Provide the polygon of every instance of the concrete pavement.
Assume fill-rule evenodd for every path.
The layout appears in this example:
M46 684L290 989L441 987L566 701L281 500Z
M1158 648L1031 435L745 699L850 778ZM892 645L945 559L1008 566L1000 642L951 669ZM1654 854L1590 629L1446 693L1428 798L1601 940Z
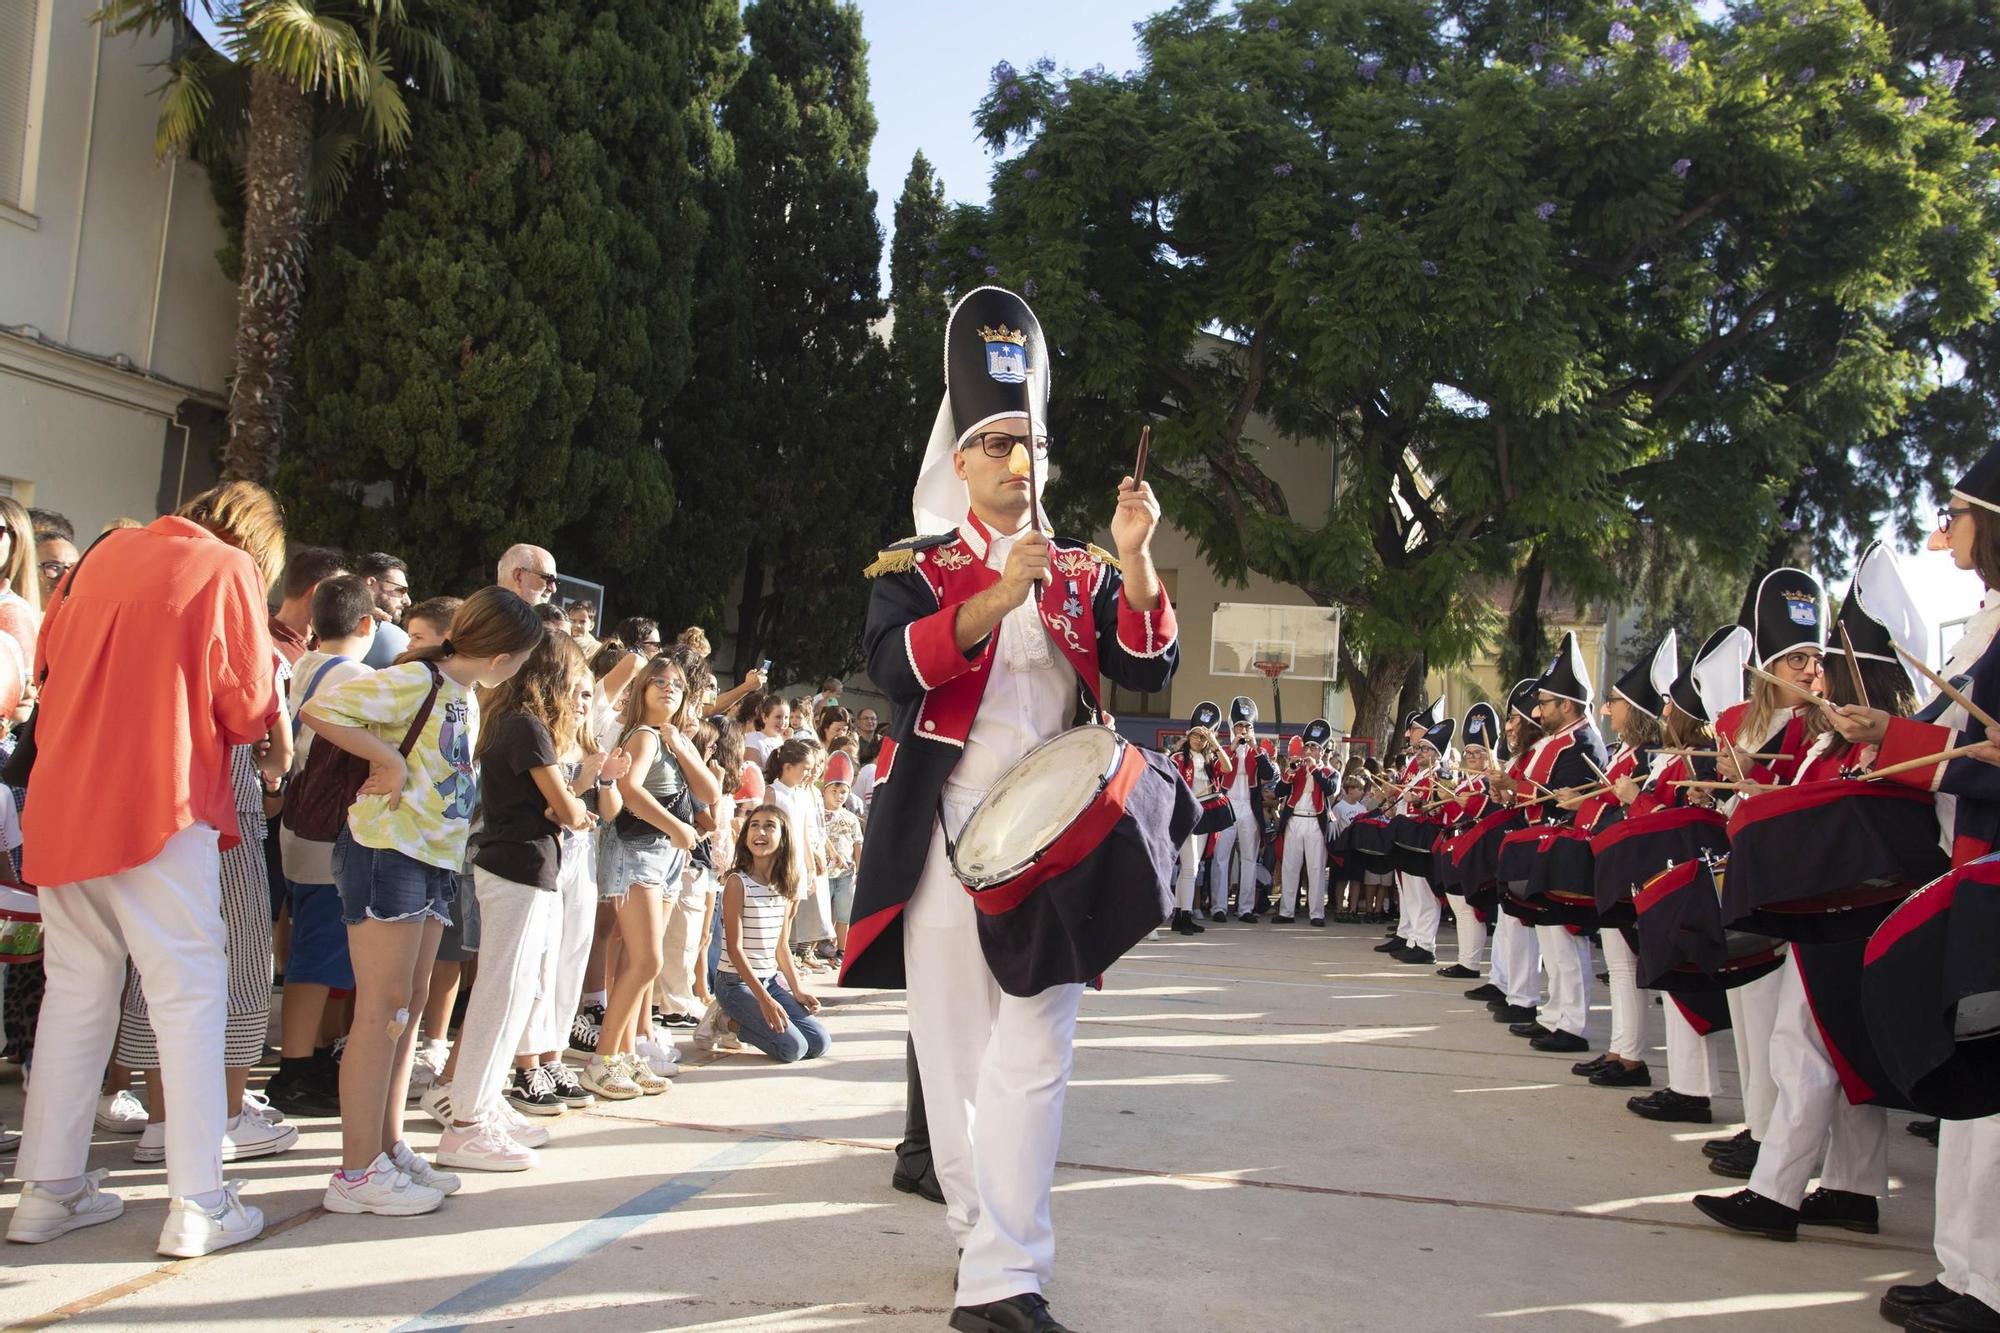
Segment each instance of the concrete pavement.
M1881 1236L1814 1231L1789 1246L1720 1232L1684 1203L1689 1194L1738 1186L1703 1169L1698 1143L1736 1127L1657 1126L1624 1111L1626 1093L1592 1088L1567 1072L1572 1058L1537 1055L1431 971L1382 961L1374 928L1228 924L1141 945L1084 1004L1054 1206L1059 1252L1053 1310L1083 1333L1171 1330L1740 1329L1834 1332L1882 1328L1874 1301L1887 1282L1929 1279L1933 1150L1894 1126ZM131 1164L130 1140L101 1135L91 1158L128 1203L124 1218L41 1247L0 1247L0 1314L12 1327L381 1330L487 1328L539 1333L637 1333L652 1329L919 1330L945 1326L954 1254L939 1208L887 1187L901 1121L903 1026L900 994L831 993L829 1056L787 1068L748 1054L690 1066L671 1093L564 1118L535 1173L476 1176L437 1213L409 1220L327 1215L317 1205L338 1146L332 1122L310 1121L292 1152L232 1169L270 1221L261 1241L199 1260L163 1261L151 1251L163 1213L163 1170ZM0 1120L19 1125L19 1081L0 1072ZM427 1150L435 1127L413 1111L412 1142ZM1656 1077L1665 1077L1658 1011L1650 1019ZM1591 1037L1599 1049L1608 1020L1598 985ZM1731 1074L1719 1114L1737 1113Z

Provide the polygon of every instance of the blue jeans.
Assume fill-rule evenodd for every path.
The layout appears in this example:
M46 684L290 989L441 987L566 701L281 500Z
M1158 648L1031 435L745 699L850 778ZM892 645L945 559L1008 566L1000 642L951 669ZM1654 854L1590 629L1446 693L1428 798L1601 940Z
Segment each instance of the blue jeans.
M765 988L790 1019L783 1031L774 1030L767 1024L751 986L731 971L719 971L714 994L725 1012L736 1021L740 1038L778 1061L788 1063L823 1055L830 1043L830 1036L817 1018L811 1017L775 973L763 981Z

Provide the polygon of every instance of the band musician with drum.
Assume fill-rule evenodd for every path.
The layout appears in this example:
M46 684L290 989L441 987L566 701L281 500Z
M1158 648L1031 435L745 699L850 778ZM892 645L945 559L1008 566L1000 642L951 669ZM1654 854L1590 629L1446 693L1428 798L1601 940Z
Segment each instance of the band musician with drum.
M1047 535L1040 527L1039 488L1046 454L1047 346L1032 310L1014 293L988 286L967 294L953 310L946 332L946 390L913 497L919 536L887 549L868 572L875 577L864 635L869 673L893 704L861 863L842 985L903 988L948 1225L961 1251L950 1327L972 1333L1065 1333L1040 1294L1054 1267L1050 1195L1083 982L1071 960L1111 958L1167 919L1181 840L1194 824L1194 799L1163 756L1145 757L1102 728L1084 727L1116 756L1097 801L1154 802L1112 841L1145 846L1137 870L1082 889L1127 900L1097 900L1087 920L1068 915L1054 893L1030 893L1000 913L970 891L954 855L981 803L1020 781L1033 754L1099 716L1106 682L1143 693L1165 690L1179 660L1175 620L1149 550L1161 510L1144 481L1123 478L1110 528L1118 554ZM1047 768L1048 806L1060 805L1083 774L1075 764ZM1139 933L1108 942L1089 935L1122 925ZM1058 843L1099 813L1096 805L1059 834Z

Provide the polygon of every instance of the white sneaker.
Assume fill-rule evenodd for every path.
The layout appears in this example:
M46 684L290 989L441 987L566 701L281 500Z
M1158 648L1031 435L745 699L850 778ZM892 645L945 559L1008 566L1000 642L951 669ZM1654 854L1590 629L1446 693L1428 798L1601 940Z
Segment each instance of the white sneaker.
M140 1134L147 1126L147 1113L142 1102L131 1091L121 1090L98 1098L94 1122L99 1131L120 1134Z
M462 1181L457 1175L437 1170L430 1162L414 1152L406 1142L398 1141L390 1155L393 1164L416 1183L439 1191L446 1196L454 1194L461 1188Z
M451 1043L449 1039L434 1038L420 1044L413 1057L409 1089L409 1101L416 1101L422 1093L439 1084L450 1053Z
M231 1181L224 1184L224 1199L214 1208L208 1210L188 1197L175 1197L170 1201L168 1216L161 1230L157 1251L164 1255L183 1258L197 1257L253 1239L262 1232L265 1217L257 1207L243 1204L240 1199L241 1182Z
M672 1085L670 1080L655 1073L648 1062L638 1055L631 1053L622 1053L615 1058L623 1062L623 1069L627 1076L639 1089L642 1095L651 1096L662 1094L670 1090Z
M583 1067L579 1075L580 1081L599 1098L616 1101L628 1100L641 1096L640 1089L625 1070L624 1062L617 1057L594 1056Z
M442 1189L418 1183L385 1154L379 1154L359 1181L350 1181L337 1170L332 1176L323 1197L323 1205L328 1211L346 1214L370 1213L389 1216L407 1216L433 1212L446 1197Z
M651 1040L643 1040L637 1043L637 1055L655 1076L669 1080L679 1073L679 1052L670 1044L664 1044Z
M535 1149L545 1146L551 1141L551 1133L544 1124L531 1121L502 1099L497 1103L492 1116L510 1139L524 1148Z
M6 1129L4 1125L0 1125L0 1156L11 1155L17 1151L22 1136L20 1132Z
M52 1194L37 1182L24 1182L7 1233L7 1240L19 1243L43 1243L74 1230L114 1220L122 1214L123 1204L120 1198L99 1190L109 1170L101 1169L87 1173L81 1190L67 1197Z
M144 1124L140 1137L134 1144L133 1159L135 1163L155 1163L163 1161L165 1156L165 1145L164 1122Z
M252 1116L269 1124L275 1125L285 1123L286 1115L271 1103L266 1095L257 1091L246 1089L240 1110L241 1114Z
M224 1133L221 1155L223 1161L230 1162L274 1155L284 1152L295 1144L298 1138L298 1128L289 1124L274 1124L245 1112L230 1122Z
M452 1107L449 1084L438 1084L423 1093L419 1100L421 1109L444 1128L450 1128L452 1121Z
M702 1015L691 1037L698 1048L704 1050L713 1050L717 1039L723 1030L722 1025L727 1015L718 1001L711 1000Z
M496 1116L489 1115L472 1126L456 1126L446 1129L440 1139L437 1155L438 1162L447 1166L486 1171L509 1172L526 1170L538 1164L539 1158L533 1149L521 1145L511 1138Z

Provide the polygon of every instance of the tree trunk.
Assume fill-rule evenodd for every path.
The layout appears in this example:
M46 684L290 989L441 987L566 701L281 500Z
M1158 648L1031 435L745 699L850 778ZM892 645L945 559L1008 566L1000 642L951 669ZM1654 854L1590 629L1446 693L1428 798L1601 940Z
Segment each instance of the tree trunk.
M765 598L764 588L766 573L761 542L753 539L746 554L738 612L733 667L736 679L740 680L758 662L760 624ZM767 681L765 689L773 688L775 682Z
M1420 659L1414 654L1392 653L1371 656L1362 669L1349 674L1346 682L1352 703L1351 735L1374 740L1376 758L1385 758L1395 739L1392 733L1395 705L1407 676Z
M245 210L235 349L223 477L267 483L274 474L282 444L291 352L299 317L306 252L306 178L312 138L312 106L306 94L281 76L261 66L253 67L244 174Z
M1509 616L1506 643L1499 663L1502 689L1510 689L1515 680L1542 673L1548 663L1550 650L1541 610L1542 593L1545 580L1545 563L1541 547L1537 545L1531 549L1529 557L1518 578L1515 602Z

